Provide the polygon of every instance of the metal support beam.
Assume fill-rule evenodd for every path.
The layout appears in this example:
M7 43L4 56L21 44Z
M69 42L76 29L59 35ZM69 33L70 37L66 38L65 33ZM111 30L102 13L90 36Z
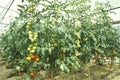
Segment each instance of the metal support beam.
M113 21L112 24L120 24L120 20L116 20L118 21Z
M18 13L17 11L10 9L8 10ZM0 7L1 8L8 9L8 8L1 6Z

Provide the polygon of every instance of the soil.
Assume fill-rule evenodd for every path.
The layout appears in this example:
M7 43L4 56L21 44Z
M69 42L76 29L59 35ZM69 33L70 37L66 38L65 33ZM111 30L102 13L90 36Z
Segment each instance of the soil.
M6 64L5 60L3 60L0 56L0 80L21 80L19 79L15 79L18 77L16 76L10 76L9 72L8 74L8 69L6 67L5 62Z
M2 61L0 61L0 80L8 80L6 78L7 72L4 65L3 66L4 62Z
M111 65L107 65L103 66L99 65L93 65L88 68L90 69L83 70L79 72L75 73L72 75L73 74L69 75L71 74L67 75L62 75L62 77L61 79L59 75L57 76L53 79L51 80L120 80L120 66L118 65L114 65L112 68ZM8 73L8 69L6 68L5 61L0 58L0 80L21 80L20 77L21 76L15 76L17 75L10 76L10 73ZM47 80L46 78L45 80Z

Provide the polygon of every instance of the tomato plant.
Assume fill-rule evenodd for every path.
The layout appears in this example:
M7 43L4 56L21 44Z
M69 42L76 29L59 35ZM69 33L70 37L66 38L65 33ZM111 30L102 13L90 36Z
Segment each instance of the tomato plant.
M21 70L25 71L30 74L31 77L35 76L36 75L32 72L35 72L42 69L47 71L51 71L48 73L54 73L47 76L50 78L54 75L61 71L64 72L68 73L74 71L79 71L81 64L79 63L83 62L86 63L90 62L90 60L94 58L99 59L99 63L102 58L108 57L113 57L117 56L120 52L119 47L119 42L118 38L117 29L113 28L111 23L112 21L110 17L108 15L109 12L105 11L106 7L108 10L109 6L110 5L97 4L93 9L90 4L89 6L90 1L88 0L76 0L78 1L70 0L63 0L65 1L59 0L27 0L29 4L25 5L19 5L19 17L16 17L15 21L11 22L9 29L2 37L2 42L3 52L4 50L3 56L8 62L14 66L20 66ZM15 64L15 60L20 60L16 63Z

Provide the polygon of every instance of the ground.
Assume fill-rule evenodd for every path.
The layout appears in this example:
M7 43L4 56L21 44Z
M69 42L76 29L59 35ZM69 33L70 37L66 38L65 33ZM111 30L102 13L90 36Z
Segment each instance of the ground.
M52 80L119 80L120 80L120 65L115 65L112 67L108 66L110 65L102 66L94 65L90 67L87 71L85 70L84 70L80 72L75 73L77 74L70 75L63 75L61 79L59 75L54 78L57 78ZM7 69L5 64L5 60L1 59L0 60L0 80L21 80L19 77L21 76L16 76L14 75L15 76L10 76L9 72L8 74L9 69ZM69 76L70 78L67 77ZM74 76L74 79L73 78Z
M7 73L4 65L1 64L3 64L1 60L0 63L0 80L6 80L6 77Z

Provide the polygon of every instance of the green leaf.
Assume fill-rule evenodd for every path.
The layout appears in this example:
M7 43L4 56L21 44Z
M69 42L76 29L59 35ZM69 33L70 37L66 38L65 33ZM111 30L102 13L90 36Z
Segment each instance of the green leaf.
M52 52L51 48L48 48L49 54L51 54L51 50Z
M24 2L24 0L21 1Z
M19 8L24 9L25 7L21 5L18 5Z
M44 55L45 53L45 48L43 46L41 49L41 54Z
M40 53L40 47L37 47L37 53Z
M64 70L65 65L63 64L62 65L61 63L60 68L63 72Z

